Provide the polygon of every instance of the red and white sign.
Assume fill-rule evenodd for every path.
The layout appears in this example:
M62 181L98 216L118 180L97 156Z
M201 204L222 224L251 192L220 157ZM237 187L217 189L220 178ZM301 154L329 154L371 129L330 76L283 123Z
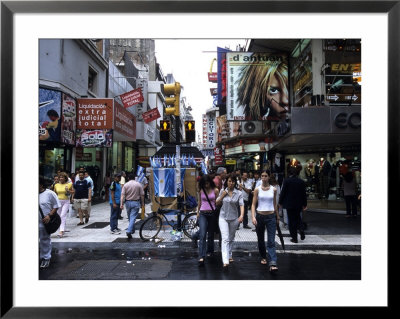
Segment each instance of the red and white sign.
M158 108L154 108L142 114L144 122L147 124L161 117L160 112L159 114Z
M205 149L207 145L207 140L208 136L207 131L207 116L206 114L202 114L202 120L203 136L203 145Z
M143 102L144 100L144 98L142 92L142 88L138 88L136 89L131 91L120 95L120 97L125 108L131 107L132 106Z
M209 72L208 75L208 81L213 83L217 83L218 79L218 76L217 72Z
M214 148L214 159L216 167L218 165L223 165L223 160L222 151L219 147L215 147L217 148Z

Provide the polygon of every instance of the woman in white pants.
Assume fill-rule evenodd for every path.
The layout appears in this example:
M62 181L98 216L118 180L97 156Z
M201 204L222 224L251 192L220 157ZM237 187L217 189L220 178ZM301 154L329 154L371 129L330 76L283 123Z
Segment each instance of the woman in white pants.
M54 186L54 190L57 195L61 205L57 212L60 216L61 220L60 231L59 235L57 235L60 239L64 236L66 220L68 212L69 212L70 203L69 194L72 193L72 183L68 183L68 176L65 172L61 172L59 175L59 182Z
M222 260L224 269L227 269L228 265L233 262L232 253L232 247L238 225L243 221L244 213L244 203L242 193L236 187L237 180L235 176L229 176L227 179L227 188L222 188L217 199L217 206L223 205L220 210L219 225L221 233L222 243L221 247L222 253ZM238 208L240 205L240 217L237 216Z

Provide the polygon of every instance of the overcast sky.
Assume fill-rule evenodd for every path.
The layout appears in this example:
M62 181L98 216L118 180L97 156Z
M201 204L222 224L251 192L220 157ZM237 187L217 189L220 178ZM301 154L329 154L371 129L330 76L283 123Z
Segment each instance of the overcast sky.
M158 62L165 76L169 73L173 74L176 81L183 85L182 96L186 96L187 103L193 108L192 114L196 123L196 133L202 135L201 117L207 109L211 108L213 104L213 99L210 92L210 88L217 87L217 83L208 82L208 76L213 58L217 58L217 47L228 48L235 52L237 44L245 46L246 41L243 39L223 39L219 40L213 39L194 39L182 40L178 39L162 40L155 39L155 54ZM215 61L213 67L213 72L217 72L217 62Z

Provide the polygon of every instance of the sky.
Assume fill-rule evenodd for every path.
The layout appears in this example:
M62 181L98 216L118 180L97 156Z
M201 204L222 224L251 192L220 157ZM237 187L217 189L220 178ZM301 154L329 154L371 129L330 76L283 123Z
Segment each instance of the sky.
M164 75L171 73L174 75L175 81L180 83L183 88L180 96L186 96L186 101L192 108L192 114L196 123L196 133L202 135L202 114L205 114L207 109L213 107L213 98L210 92L210 88L217 88L217 83L208 82L208 72L210 71L212 60L217 57L217 47L228 48L235 52L238 43L243 47L246 43L245 39L169 39L155 39L155 55ZM213 65L212 71L217 73L217 62L215 61Z

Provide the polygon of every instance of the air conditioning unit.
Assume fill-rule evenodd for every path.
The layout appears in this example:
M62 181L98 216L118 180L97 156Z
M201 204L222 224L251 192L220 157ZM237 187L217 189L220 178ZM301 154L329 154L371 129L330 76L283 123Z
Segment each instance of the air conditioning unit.
M245 135L258 135L262 134L262 122L260 121L249 121L242 123L242 134Z

